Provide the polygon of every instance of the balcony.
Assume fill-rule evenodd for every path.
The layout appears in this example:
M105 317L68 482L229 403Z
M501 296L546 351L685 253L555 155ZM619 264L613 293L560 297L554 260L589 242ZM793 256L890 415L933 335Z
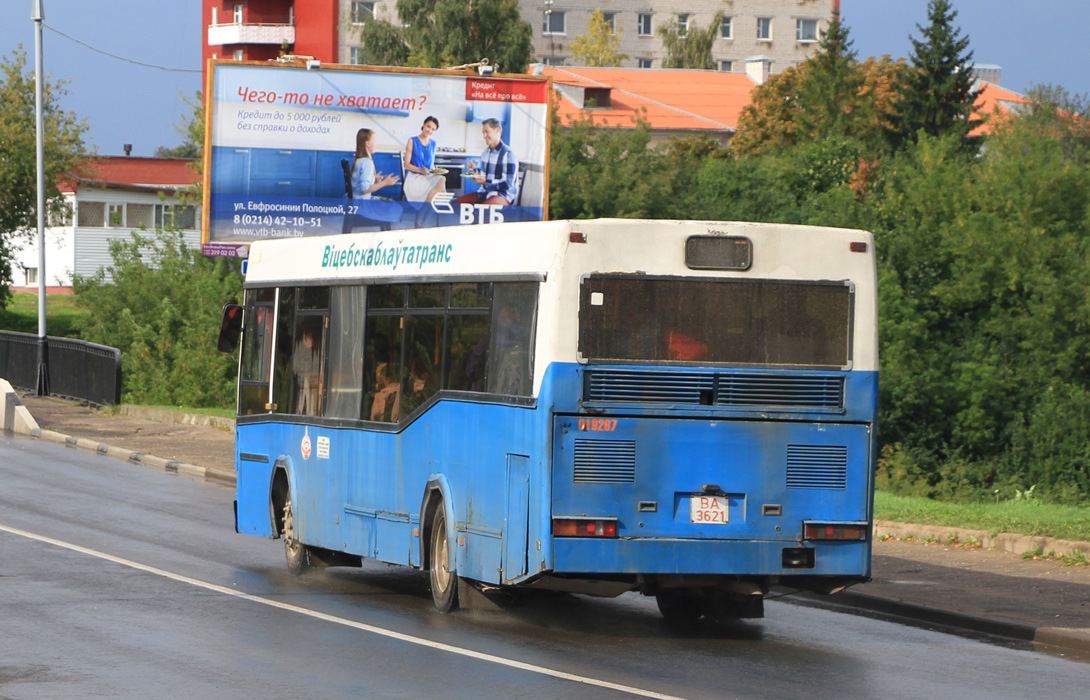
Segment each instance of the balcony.
M288 14L265 14L250 12L243 23L218 23L214 15L213 22L208 29L208 46L222 45L253 44L274 45L295 44L295 29L292 16Z

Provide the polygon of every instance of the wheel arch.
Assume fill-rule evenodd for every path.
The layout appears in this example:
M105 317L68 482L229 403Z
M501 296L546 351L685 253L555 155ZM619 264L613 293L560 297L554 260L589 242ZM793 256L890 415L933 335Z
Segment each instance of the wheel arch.
M429 479L424 490L420 512L420 523L418 544L421 554L421 569L430 569L432 565L430 548L431 534L436 512L442 507L448 526L448 546L456 568L457 564L457 554L453 502L449 482L444 474L433 474Z
M281 457L276 460L270 476L269 497L269 506L272 525L273 539L278 539L283 535L284 527L284 509L289 495L297 496L294 474L290 459L286 457ZM293 498L293 507L297 502L297 498Z

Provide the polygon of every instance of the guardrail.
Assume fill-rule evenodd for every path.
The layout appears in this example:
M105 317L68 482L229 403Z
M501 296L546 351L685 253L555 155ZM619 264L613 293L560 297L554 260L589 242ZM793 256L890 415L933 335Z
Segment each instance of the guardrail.
M99 405L119 404L121 396L122 361L120 349L68 338L48 336L48 384L51 395L80 400ZM32 390L37 386L38 354L38 335L7 331L0 331L0 376L19 389Z

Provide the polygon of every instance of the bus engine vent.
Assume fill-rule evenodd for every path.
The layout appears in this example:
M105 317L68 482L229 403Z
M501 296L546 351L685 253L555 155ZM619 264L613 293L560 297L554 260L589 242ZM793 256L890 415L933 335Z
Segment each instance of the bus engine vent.
M843 377L812 376L734 374L722 373L717 375L718 387L716 403L720 405L754 405L795 406L821 408L841 408L843 400Z
M823 489L842 490L846 489L847 473L847 448L842 446L799 445L787 445L787 487L799 489Z
M592 401L637 403L661 403L749 407L758 406L789 407L813 409L843 409L844 381L843 376L761 374L730 372L691 372L599 369L587 372L587 400Z
M635 483L635 465L636 445L634 441L574 439L574 483L596 484L612 484Z

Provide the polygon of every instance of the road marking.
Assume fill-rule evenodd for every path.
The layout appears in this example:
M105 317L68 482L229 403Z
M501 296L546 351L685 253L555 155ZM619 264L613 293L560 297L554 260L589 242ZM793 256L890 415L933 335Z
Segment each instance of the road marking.
M147 565L74 544L0 524L1 531L91 556L179 582L248 601L326 621L408 643L534 673L638 696L660 700L685 700L679 697L573 674L485 653L478 652L330 615L294 605L242 592Z

